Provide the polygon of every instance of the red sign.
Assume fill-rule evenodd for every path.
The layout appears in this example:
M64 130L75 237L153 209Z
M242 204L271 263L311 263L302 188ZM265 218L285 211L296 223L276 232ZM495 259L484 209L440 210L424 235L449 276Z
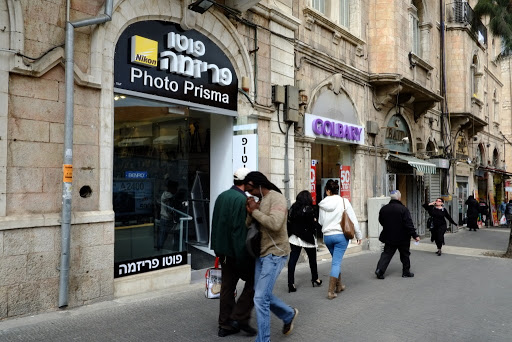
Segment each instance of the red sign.
M346 198L350 201L351 201L351 193L350 188L351 190L350 181L350 166L340 166L340 196Z
M310 172L310 190L312 196L313 204L314 205L316 205L316 180L316 160L312 160Z

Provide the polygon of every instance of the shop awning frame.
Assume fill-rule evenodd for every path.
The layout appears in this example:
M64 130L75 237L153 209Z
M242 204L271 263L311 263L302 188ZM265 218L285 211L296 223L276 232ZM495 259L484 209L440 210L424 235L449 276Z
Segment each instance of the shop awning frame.
M482 166L478 166L477 169L487 172L490 172L503 175L505 176L512 177L512 172L510 172L503 170L487 167Z
M388 154L385 160L391 160L408 164L419 171L425 174L436 174L436 165L415 157L396 154Z

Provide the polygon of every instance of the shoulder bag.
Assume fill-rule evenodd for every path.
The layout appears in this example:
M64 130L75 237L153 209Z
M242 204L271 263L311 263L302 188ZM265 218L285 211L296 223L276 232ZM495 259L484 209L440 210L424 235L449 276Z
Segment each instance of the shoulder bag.
M257 221L253 221L249 227L248 230L245 243L248 254L253 258L256 258L260 257L261 241L261 233Z
M353 223L350 219L346 211L346 209L344 203L344 198L342 198L344 209L342 216L341 223L340 221L341 228L345 237L349 240L353 239L355 236L355 228Z

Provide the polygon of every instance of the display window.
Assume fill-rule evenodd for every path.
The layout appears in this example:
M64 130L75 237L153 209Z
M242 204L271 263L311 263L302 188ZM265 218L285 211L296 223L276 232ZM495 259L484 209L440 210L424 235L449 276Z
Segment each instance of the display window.
M115 94L114 101L113 206L115 214L115 263L125 263L136 260L149 260L160 265L171 261L156 257L166 255L186 255L189 244L208 245L209 239L209 214L210 122L210 113L196 112L187 107L119 94Z

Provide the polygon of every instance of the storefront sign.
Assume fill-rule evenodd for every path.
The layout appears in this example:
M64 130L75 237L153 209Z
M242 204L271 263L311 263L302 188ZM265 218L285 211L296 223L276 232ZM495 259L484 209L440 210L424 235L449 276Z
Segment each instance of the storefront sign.
M312 160L311 164L310 175L310 191L312 196L313 204L314 205L318 204L317 203L316 182L316 164L319 162L316 160Z
M162 269L183 265L187 264L187 251L178 253L170 254L132 260L114 263L114 278L118 278L147 272Z
M412 151L411 144L412 144L408 125L404 118L399 114L394 114L388 122L385 133L385 140L384 144L386 148L395 151L404 152L408 153Z
M148 177L148 173L145 171L125 171L125 178L136 179L143 179Z
M245 135L237 135L233 136L233 172L240 168L247 168L252 171L257 171L257 165L258 153L257 148L258 144L257 139L257 134L247 134Z
M116 45L115 60L114 86L116 92L163 100L171 99L178 104L196 104L237 112L237 101L238 81L232 64L222 50L204 35L194 30L183 31L177 24L161 21L145 21L132 24L123 32Z
M350 172L351 167L349 166L340 166L340 196L346 198L350 201L351 201L351 193L350 189L351 189L350 185L351 181L350 182L351 170Z
M365 132L364 127L331 119L310 114L305 114L305 132L306 136L331 140L339 141L356 144L364 144Z

